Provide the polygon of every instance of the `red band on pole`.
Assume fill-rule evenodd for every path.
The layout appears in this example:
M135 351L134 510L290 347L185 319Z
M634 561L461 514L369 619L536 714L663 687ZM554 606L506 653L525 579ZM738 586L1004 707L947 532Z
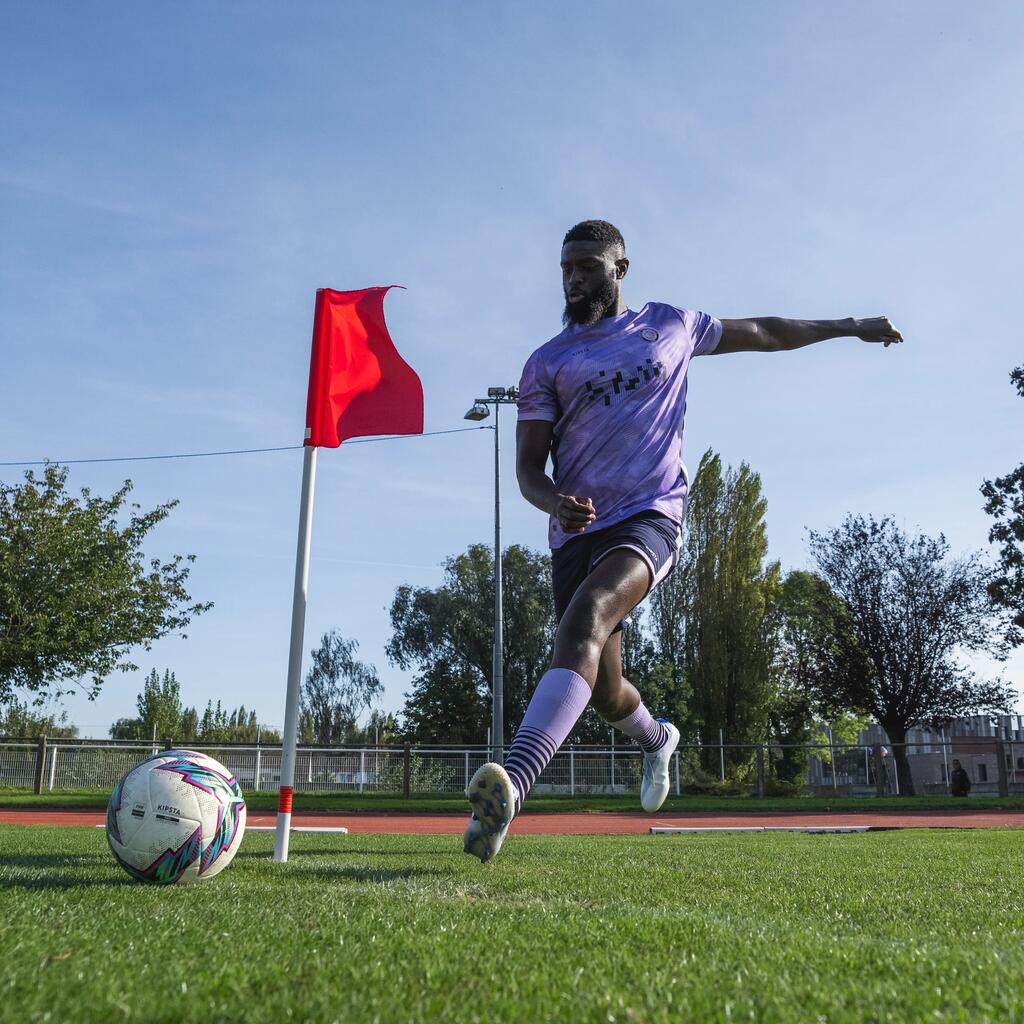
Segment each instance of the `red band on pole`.
M289 786L282 786L279 791L278 813L292 813L292 803L293 789Z

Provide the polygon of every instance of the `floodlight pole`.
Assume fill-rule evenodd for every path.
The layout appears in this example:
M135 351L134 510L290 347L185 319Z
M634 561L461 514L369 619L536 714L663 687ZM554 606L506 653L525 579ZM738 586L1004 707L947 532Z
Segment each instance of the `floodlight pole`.
M495 582L494 635L492 654L492 719L488 742L492 759L500 764L503 760L504 711L503 702L504 689L503 678L503 587L501 553L500 504L500 446L499 407L503 404L516 404L519 395L518 386L488 388L488 397L476 399L473 406L464 418L478 422L489 415L489 405L494 405L495 422L493 427L495 444L494 481L494 578Z
M295 771L301 669L304 640L304 626L307 597L315 483L317 447L306 445L304 454L289 653L284 728L274 855L274 861L281 862L287 861L288 856Z
M495 444L494 489L494 567L495 589L494 618L494 637L492 657L492 735L494 742L492 758L496 763L503 763L504 710L503 705L503 587L501 550L500 510L500 460L499 399L494 398L495 412L494 437Z

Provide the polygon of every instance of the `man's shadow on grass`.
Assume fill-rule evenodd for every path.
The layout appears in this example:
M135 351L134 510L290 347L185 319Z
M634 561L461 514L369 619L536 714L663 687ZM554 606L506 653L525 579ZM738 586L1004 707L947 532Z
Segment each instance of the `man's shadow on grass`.
M283 870L293 877L298 876L313 877L326 881L351 881L377 883L447 876L446 872L433 868L418 868L414 867L387 869L355 865L348 863L333 864L329 863L302 864L303 857L315 854L321 856L328 855L339 861L352 861L352 855L335 850L291 851L288 862ZM269 861L268 854L240 853L236 859Z
M0 888L42 889L71 889L84 887L137 885L135 881L124 873L110 875L111 859L109 854L26 854L22 855L0 855ZM42 874L29 876L9 875L5 869L24 870L40 870ZM97 874L77 874L81 868L98 869ZM77 873L60 875L61 869Z
M436 858L438 851L408 851L389 849L369 849L347 850L343 847L306 847L297 849L293 847L289 852L289 862L311 856L343 858L349 861L384 858L399 858L404 861ZM236 854L236 859L266 860L271 857L270 851L242 850Z
M298 874L311 876L326 880L340 880L373 883L379 883L436 877L441 877L444 873L435 869L410 868L400 869L379 869L367 867L345 866L307 866L297 865L292 871Z

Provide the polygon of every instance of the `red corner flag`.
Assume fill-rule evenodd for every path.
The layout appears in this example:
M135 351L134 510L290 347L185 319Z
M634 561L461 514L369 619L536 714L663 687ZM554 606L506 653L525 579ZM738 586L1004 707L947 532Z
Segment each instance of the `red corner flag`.
M382 305L390 286L343 292L319 288L316 296L306 420L306 446L338 447L346 438L371 435L423 433L423 390L417 373L401 358L388 333Z

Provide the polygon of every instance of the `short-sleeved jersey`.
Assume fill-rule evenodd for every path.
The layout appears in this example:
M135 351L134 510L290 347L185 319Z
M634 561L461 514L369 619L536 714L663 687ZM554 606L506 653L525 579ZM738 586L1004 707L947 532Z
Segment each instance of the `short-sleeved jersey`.
M643 510L654 509L682 523L688 484L682 459L688 368L691 356L712 353L721 338L722 324L708 314L651 302L638 312L630 311L587 326L572 325L535 351L527 361L521 378L517 419L550 421L553 425L553 478L559 493L591 498L598 514L593 530L610 526ZM566 534L552 516L549 527L549 546L557 548L577 534Z

